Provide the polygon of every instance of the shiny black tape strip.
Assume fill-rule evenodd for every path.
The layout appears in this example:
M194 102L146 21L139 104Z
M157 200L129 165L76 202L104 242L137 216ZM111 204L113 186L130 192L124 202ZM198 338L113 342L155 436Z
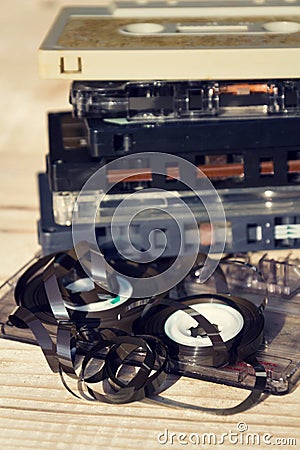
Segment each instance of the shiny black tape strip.
M154 395L161 387L167 376L167 372L168 354L167 349L161 341L151 336L138 336L139 339L145 340L147 344L155 355L155 358L153 368L149 367L148 362L145 358L142 363L137 366L142 367L149 373L148 379L146 381L139 377L141 382L140 389L144 388L144 397L148 397ZM127 358L127 354L123 352L122 357L115 355L116 351L119 355L119 349L113 347L111 357L108 361L107 368L107 373L109 378L116 386L125 387L125 385L117 375L117 373L123 362ZM151 374L151 370L148 369L154 369L154 373Z
M259 400L266 384L266 372L264 368L255 358L249 358L246 362L252 365L255 371L256 379L253 389L248 397L238 405L230 408L208 408L176 401L159 396L154 396L166 379L167 349L160 341L152 337L141 337L123 336L104 340L88 352L83 360L81 378L86 383L96 383L107 379L111 381L111 386L118 386L114 393L101 394L87 386L88 393L96 400L112 404L121 404L141 400L149 396L149 401L162 404L164 406L200 411L218 415L228 415L240 413L255 405ZM42 324L28 311L24 307L19 307L13 316L31 328L43 351L50 368L55 371L59 370L65 387L74 395L79 398L69 387L63 378L64 367L58 367L53 344ZM146 350L146 356L139 368L138 374L126 385L118 378L117 373L122 364L135 348ZM105 365L92 377L85 376L86 369L90 361L97 356L99 351L109 346L110 357L105 361ZM158 365L153 374L149 375L155 367L154 362ZM157 363L162 358L163 362Z
M14 292L16 304L26 308L45 324L57 324L53 316L45 289L42 280L44 270L48 263L55 257L52 254L40 259L27 269L18 281Z
M233 414L246 410L258 401L265 387L266 381L266 370L258 363L254 356L261 342L264 322L262 312L266 299L258 309L247 300L223 294L228 292L226 280L221 270L217 273L216 288L221 294L200 294L177 301L166 298L151 299L145 307L133 331L137 336L116 336L114 332L107 333L98 326L98 342L86 351L77 344L81 335L77 330L86 327L88 334L91 323L86 316L80 316L80 324L72 311L65 307L64 300L65 291L61 279L76 269L79 275L83 276L79 260L74 250L49 256L40 260L27 270L20 279L15 291L16 301L20 306L10 317L12 323L18 326L29 326L43 351L49 365L52 370L61 374L62 381L68 390L73 393L64 379L64 373L72 377L84 386L91 398L105 402L118 404L139 400L156 394L166 379L168 371L169 356L174 357L174 342L166 338L163 327L166 318L175 311L181 310L195 319L211 341L212 347L203 350L193 347L176 349L178 358L188 362L190 355L197 364L216 367L241 360L251 364L255 370L256 380L252 392L243 402L232 408L222 409L208 408L176 402L156 396L156 400L168 406L189 408L220 415ZM192 305L198 301L214 301L228 305L238 310L243 316L244 326L241 332L228 343L223 341L216 326L196 311ZM92 375L87 374L90 361L102 358L101 368ZM42 322L56 324L56 346L53 342ZM125 382L120 375L120 369L132 368L134 373L129 381ZM145 302L134 299L131 305L126 305L125 312L137 307L142 308ZM82 355L81 373L75 369L77 353ZM89 385L97 383L102 383L102 392L98 392ZM91 257L86 252L82 252L80 258ZM107 351L104 357L99 355L105 348ZM112 320L114 326L119 324L116 320ZM199 269L203 267L200 262ZM109 390L105 392L107 385Z
M106 327L118 321L126 315L127 323L124 320L125 328L129 332L130 319L128 320L130 315L137 314L141 311L143 304L139 304L132 294L125 302L119 305L116 303L114 308L98 311L83 311L76 307L86 306L91 303L101 303L100 299L102 294L111 295L110 288L114 289L113 292L118 292L120 288L115 277L112 273L110 264L114 265L117 264L121 272L124 270L125 275L147 277L159 274L157 270L150 265L144 265L140 264L134 265L122 260L118 261L109 261L108 266L105 262L104 256L98 251L89 247L86 243L80 243L76 248L71 250L64 254L60 253L53 260L53 271L56 275L58 288L68 305L74 305L68 309L71 319L77 322L88 319L99 318L101 322L101 326ZM73 279L87 278L88 276L82 267L81 263L93 277L94 284L94 288L85 292L71 292L65 287ZM100 286L96 283L99 282L107 288Z
M112 392L99 393L87 385L88 392L96 399L105 403L118 404L127 403L143 399L147 396L152 395L167 377L166 369L167 359L167 351L163 345L156 339L152 337L139 337L127 336L103 341L96 345L86 356L82 364L82 378L85 383L91 383L108 381L111 388ZM143 361L138 366L138 371L134 377L127 383L121 382L117 374L119 369L125 361L127 357L131 355L133 351L140 349L145 355ZM99 371L92 376L87 376L86 372L89 362L97 356L97 353L107 347L110 348L104 362L104 366L102 365ZM163 362L159 364L159 357L163 358ZM161 353L158 355L157 347Z
M78 378L74 367L75 363L76 347L76 340L74 336L74 332L75 324L68 322L59 322L57 330L57 337L56 344L57 356L60 366L64 372L73 377Z
M65 321L72 320L77 324L81 323L84 324L91 319L99 322L97 326L107 327L112 326L116 323L121 328L120 318L125 317L123 323L125 331L129 332L131 327L132 320L136 318L141 311L144 305L149 299L138 300L130 298L125 302L111 309L93 312L87 311L82 311L66 307L64 302L77 305L86 305L92 302L99 302L98 293L108 293L96 285L90 292L72 293L64 287L62 279L67 276L73 277L75 271L80 277L87 277L80 264L74 250L66 253L61 252L42 258L30 267L19 279L15 291L15 299L17 304L26 308L34 314L45 324L57 326L58 321ZM157 273L151 266L148 269L142 268L142 276L149 276ZM123 263L126 269L135 270L127 264Z
M20 327L25 325L30 328L43 352L43 353L50 368L53 372L59 372L58 362L56 354L56 349L54 344L47 331L43 325L38 318L27 309L19 305L12 313L9 317L9 319L13 325Z
M229 294L229 290L226 278L224 273L220 265L218 265L213 272L212 278L214 279L215 283L216 292L223 294ZM196 266L192 269L191 273L196 277L197 277L196 273L198 272L203 273L204 278L207 279L207 272L210 274L212 270L212 261L203 254L199 254L196 261Z
M37 276L40 271L43 272L45 265L53 258L53 254L51 254L46 256L39 259L26 270L19 279L14 292L15 300L18 305L23 305L23 299L24 293L28 288L28 284L32 278Z
M74 351L72 354L72 348L75 348L74 337L74 329L76 329L75 324L70 319L69 314L65 306L59 287L55 271L55 266L52 259L46 266L44 270L43 277L44 285L48 300L54 317L57 322L57 327L56 350L58 361L60 366L68 375L76 377L76 374L74 368L74 358L75 356Z

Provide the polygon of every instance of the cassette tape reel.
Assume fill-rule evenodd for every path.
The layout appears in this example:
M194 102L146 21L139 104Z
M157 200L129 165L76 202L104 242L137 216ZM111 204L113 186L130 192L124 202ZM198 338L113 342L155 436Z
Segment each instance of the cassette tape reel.
M104 266L99 266L100 259L97 258L97 253L82 244L76 250L84 253L80 260L77 255L75 249L43 257L30 267L20 278L15 289L15 298L17 305L26 308L38 318L43 324L55 325L63 313L63 320L72 321L80 326L87 323L99 327L116 326L130 330L130 322L135 318L136 314L149 299L144 299L139 302L133 297L134 293L132 287L126 278L121 276L114 277L109 274ZM146 267L122 260L117 260L118 269L125 274L143 277L153 276L158 273L155 268L150 265ZM97 273L93 272L93 278L88 276L82 266L84 258L87 258L84 266L97 267ZM117 263L110 260L111 265ZM101 280L101 286L97 283ZM122 320L126 314L126 320ZM11 319L14 321L14 314Z
M248 300L219 294L199 294L176 301L165 299L149 304L142 313L139 323L138 331L159 337L167 346L175 369L179 361L181 366L186 362L186 374L188 371L188 367L194 365L201 365L213 367L218 367L244 360L256 352L263 340L264 319L261 310Z
M219 266L213 277L216 292L197 294L174 299L171 291L152 298L137 299L124 280L115 278L101 266L101 258L94 257L95 251L83 243L71 250L44 257L31 266L21 277L15 289L15 296L18 306L9 316L10 323L19 328L29 327L40 345L50 367L55 372L59 372L64 384L69 388L65 375L81 379L88 394L94 399L109 403L125 403L149 397L158 402L166 400L156 395L161 389L169 374L197 377L197 369L217 370L244 360L255 371L255 381L247 398L237 406L224 409L206 408L199 406L195 408L215 414L233 414L247 409L258 401L266 385L266 369L256 360L256 354L263 341L264 323L263 311L267 296L258 306L249 300L229 294L224 271ZM203 270L209 270L204 255L199 255L196 265L187 279L188 283ZM89 262L91 270L98 281L102 278L103 286L99 287L89 278L80 266L84 259ZM156 272L151 265L134 268L135 274L141 277L153 276ZM172 290L178 296L187 289L185 280ZM113 262L118 266L125 263L121 260ZM185 406L171 402L170 406ZM116 289L120 290L118 295L112 294ZM110 387L108 393L105 387L108 383Z

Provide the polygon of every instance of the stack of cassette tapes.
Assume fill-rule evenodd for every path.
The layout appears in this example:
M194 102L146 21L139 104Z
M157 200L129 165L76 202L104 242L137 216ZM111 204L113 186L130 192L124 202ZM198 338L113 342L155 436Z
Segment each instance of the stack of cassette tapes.
M227 227L226 252L300 248L299 186L300 180L299 138L298 127L300 102L299 98L300 80L296 78L299 24L292 16L298 10L296 5L282 7L271 1L265 6L242 2L220 6L217 1L212 4L166 6L161 3L138 6L125 3L122 7L64 9L40 49L40 62L42 75L49 78L71 79L70 97L73 113L49 113L49 132L50 150L47 160L48 182L41 180L41 207L40 242L45 252L61 249L71 242L70 226L76 205L76 222L86 222L88 208L93 211L98 198L94 191L85 190L85 195L77 195L94 172L107 163L128 155L136 155L135 162L115 164L105 175L113 188L102 202L95 218L100 241L110 240L110 218L122 195L154 186L184 196L185 186L178 183L178 167L160 167L167 175L158 181L155 173L157 162L147 160L148 153L167 153L190 161L206 175L217 190L225 210ZM135 242L144 242L151 231L162 227L170 243L178 238L171 221L157 214L148 214L148 219L135 217ZM201 250L206 251L211 239L209 221L202 208L188 195L188 200L199 225ZM164 256L173 256L177 249L167 245ZM119 176L123 175L126 168L128 177L115 186ZM181 238L188 243L191 235L184 231ZM120 234L126 221L119 220ZM161 248L161 239L152 245ZM149 201L145 192L144 201ZM137 169L141 172L134 176Z
M187 407L216 414L234 414L253 406L264 392L279 394L291 392L300 379L299 299L300 283L300 262L287 257L277 260L264 254L255 267L246 252L300 249L300 4L268 0L262 4L253 0L222 2L215 1L172 5L161 2L139 5L124 2L106 7L67 8L62 10L40 49L40 70L43 77L71 80L69 100L73 111L48 113L49 151L47 158L47 173L39 175L40 203L39 239L43 256L11 279L2 289L1 309L2 337L38 342L51 369L60 374L65 385L67 375L79 385L67 388L76 394L109 403L124 403L151 397L165 405ZM250 395L236 407L217 409L183 404L158 396L170 374L183 375L249 389Z

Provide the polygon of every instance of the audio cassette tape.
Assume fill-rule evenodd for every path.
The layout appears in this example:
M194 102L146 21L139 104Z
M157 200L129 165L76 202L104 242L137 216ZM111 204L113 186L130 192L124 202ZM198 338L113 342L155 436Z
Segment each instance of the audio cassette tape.
M300 35L300 13L299 2L280 2L272 0L262 3L249 0L238 2L231 1L222 2L221 1L179 2L174 6L163 2L137 4L132 2L116 3L106 7L98 7L66 8L62 10L41 46L39 57L40 73L42 77L78 80L209 80L245 80L294 79L300 71L299 55Z
M294 356L299 350L298 342L299 336L299 297L298 293L299 285L299 261L286 258L282 260L275 260L263 254L257 266L263 269L262 273L249 263L251 261L244 256L234 262L226 258L220 262L220 266L226 278L226 282L230 296L219 295L217 285L211 286L207 293L207 287L198 281L199 272L192 273L184 280L183 288L179 289L180 295L187 295L187 304L201 305L209 300L220 309L220 314L223 314L221 305L227 304L241 312L246 309L247 322L256 321L256 317L260 319L259 314L260 306L265 302L263 307L264 325L264 337L256 354L257 358L265 368L267 373L267 382L266 391L278 394L286 393L288 389L292 389L298 384L300 373L300 364L294 360ZM172 345L177 347L177 354L185 355L187 359L178 358L175 353L172 362L174 370L189 376L218 381L220 374L232 385L253 385L254 371L243 363L218 369L197 364L193 359L194 363L185 363L192 356L187 356L195 345L192 332L190 337L184 330L181 320L188 320L182 313L176 310L175 305L163 305L163 302L154 302L153 312L150 308L142 314L146 319L147 329L159 330L162 321L164 325L162 333L165 338L175 340ZM234 312L232 317L229 313L228 319L222 318L231 321L230 332L234 334L235 326L238 334L238 320ZM260 330L259 322L255 322L253 335L248 342L259 338ZM243 298L248 300L242 307L237 307L234 300ZM200 347L200 354L206 348ZM250 313L254 305L258 306L258 310L254 308ZM282 374L277 378L278 371ZM191 326L196 327L195 321ZM247 263L241 265L242 260ZM274 379L270 382L269 376Z
M255 189L245 192L241 190L220 192L226 216L226 239L224 251L228 253L299 248L300 243L299 224L300 219L299 210L298 189L277 188L276 190ZM72 246L72 218L76 216L76 221L84 228L95 220L95 232L98 244L101 248L112 244L112 232L111 221L124 196L114 194L106 196L97 215L93 217L92 211L98 210L99 197L96 191L84 194L68 192L51 194L46 174L39 174L40 220L38 226L39 241L44 255L54 252L62 251ZM191 225L190 218L183 213L179 200L177 207L173 197L172 210L176 212L177 223L161 210L168 198L148 196L140 192L130 205L130 214L138 214L131 222L130 238L133 245L141 250L149 247L149 234L154 233L152 244L153 255L162 252L164 257L174 257L179 248L178 244L182 242L182 252L187 253L191 250L196 237ZM214 226L214 234L207 212L203 206L194 204L193 196L180 197L192 211L199 227L199 250L207 252L213 238L216 245L222 244L222 227ZM126 232L129 210L126 214L120 215L114 223L114 229L118 236L118 242L123 242L124 252L127 246ZM160 235L162 228L167 240L165 247ZM141 208L148 204L150 208L142 213Z
M70 226L74 218L83 225L94 221L99 234L99 239L105 242L111 238L110 222L117 208L128 195L135 194L130 203L130 210L139 213L132 228L133 236L139 248L144 245L151 230L164 230L168 236L168 242L173 242L172 246L165 249L165 256L175 256L178 231L168 216L157 211L167 205L176 209L176 215L180 220L186 249L192 244L193 238L187 218L181 206L182 199L193 213L199 226L202 251L206 251L211 239L211 229L206 209L180 180L181 170L174 154L174 164L167 167L167 175L158 179L155 175L158 163L162 173L166 168L158 151L155 166L150 164L154 139L146 139L149 152L129 153L130 161L118 160L119 152L108 158L97 159L89 154L85 128L81 119L73 118L70 113L50 113L49 118L49 132L50 150L47 161L50 190L44 182L41 197L41 205L45 203L40 224L40 242L45 252L65 249L66 241L70 242L70 231L62 227ZM299 247L299 168L296 125L291 127L295 140L294 145L284 147L270 147L241 150L236 154L231 149L223 150L218 154L211 149L204 154L200 150L187 154L182 144L180 156L203 163L197 166L211 181L217 189L226 214L227 226L227 236L225 252L265 250ZM121 127L117 126L117 131L111 134L104 147L112 149L114 143L126 140L126 132L120 133ZM159 131L171 157L175 146L178 151L178 141L167 133L167 140L159 125ZM80 191L98 169L102 170L101 185ZM129 208L118 217L119 235L120 239L128 222ZM164 188L164 195L146 192L151 187ZM280 133L285 129L287 140L289 134L283 118L278 127ZM205 198L209 198L210 191L201 191L200 183L197 191ZM155 239L155 247L160 248L162 244L158 235ZM105 165L107 159L113 161L115 168ZM219 231L215 228L214 239L218 243ZM142 214L140 209L147 206L147 210ZM180 132L182 123L175 125ZM143 131L139 132L143 142ZM108 192L104 197L102 191Z
M113 263L123 274L124 280L113 278L99 262L99 252L82 243L77 249L57 253L31 262L0 288L1 337L39 344L51 369L61 374L64 384L68 385L68 375L80 381L78 395L107 403L125 403L148 398L174 406L188 407L222 415L240 412L254 405L260 398L262 393L287 394L297 386L300 376L299 317L299 276L295 279L287 277L284 281L293 283L291 295L283 297L280 292L272 292L272 283L265 283L261 272L247 260L222 259L216 271L205 283L201 283L201 271L205 269L205 255L199 255L195 266L186 277L169 292L147 298L135 298L125 276L131 273L150 279L169 265L155 263L155 267L134 267L121 259ZM229 385L250 390L249 396L238 406L221 410L183 404L163 397L164 384L170 375L185 376ZM83 272L81 264L84 260L97 275L97 282L102 276L106 287L102 289ZM287 258L284 264L297 272L300 264ZM105 381L111 389L98 390L97 385ZM244 283L236 285L242 270ZM252 285L246 283L251 277ZM81 390L85 386L86 394Z
M298 79L288 80L265 80L243 81L239 80L215 81L180 81L176 82L168 81L121 82L115 81L74 81L71 86L70 93L70 101L75 117L106 119L113 118L147 122L168 121L181 119L188 120L198 120L213 116L221 116L222 118L261 117L268 115L279 115L283 117L289 114L299 114L299 90L300 84Z
M96 170L108 163L126 155L137 155L135 163L132 158L132 167L120 164L119 171L108 172L106 181L112 185L128 175L128 182L122 183L122 188L114 188L115 193L129 192L133 190L151 186L152 178L152 169L149 165L147 153L153 152L158 154L162 152L181 157L191 162L210 179L216 189L231 188L286 186L299 185L300 162L299 157L298 126L299 118L295 116L281 118L277 116L260 119L221 120L213 118L203 122L175 122L157 125L145 123L124 123L104 122L97 119L89 119L89 127L81 119L73 118L71 113L50 113L48 117L49 135L49 154L47 158L47 167L52 191L79 191ZM179 169L175 166L167 168L166 180L160 180L160 187L168 190L185 189L179 182ZM133 176L138 168L140 172L137 176Z

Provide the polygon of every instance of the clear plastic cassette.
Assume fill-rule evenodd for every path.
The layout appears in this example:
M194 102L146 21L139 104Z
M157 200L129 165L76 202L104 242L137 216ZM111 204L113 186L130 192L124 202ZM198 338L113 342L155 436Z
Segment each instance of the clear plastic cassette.
M220 193L225 211L227 228L225 249L226 253L264 250L269 251L275 249L290 249L299 247L299 206L297 191L283 188L275 191L267 190L256 190L245 192L228 191ZM40 202L39 242L43 250L43 255L65 249L72 246L72 230L71 226L73 215L83 227L94 223L96 235L100 245L106 244L112 241L111 219L124 197L120 195L106 196L106 201L100 203L102 208L98 209L99 199L96 192L91 192L78 198L75 193L50 193L46 174L39 175ZM163 243L158 230L163 230L167 239L164 256L175 256L176 249L172 243L183 239L184 248L188 253L190 245L195 238L194 233L189 228L190 221L183 210L180 201L184 201L194 214L199 227L199 238L203 251L207 250L212 238L212 227L206 210L199 202L193 203L193 195L179 196L176 203L176 196L166 197L164 201L161 196L156 198L139 192L138 197L131 203L130 214L136 215L131 224L131 239L138 249L147 243L151 232L154 233L153 247L157 250L162 251ZM126 242L126 236L125 231L128 227L129 209L123 210L114 220L114 229L118 235L118 240ZM179 230L173 219L160 209L166 206L167 199L171 202L172 209L182 226ZM213 238L215 242L222 238L222 227L219 233L215 222ZM147 204L151 208L144 212L140 211ZM91 212L96 210L99 213L95 216Z
M188 233L189 225L189 217L185 217L185 211L182 207L182 200L189 207L199 226L200 241L203 248L210 244L213 232L205 206L192 194L181 192L177 196L165 194L163 199L161 195L149 194L139 191L132 199L130 203L130 210L117 209L127 195L106 195L100 203L101 193L97 192L88 192L78 197L76 192L53 193L53 209L54 219L57 224L70 227L74 218L83 226L93 223L98 227L107 228L106 236L111 226L112 217L114 217L114 227L119 226L120 239L128 222L128 217L137 216L131 223L132 231L137 235L143 231L164 229L171 241L178 240L179 236L173 228L173 221L164 210L168 204L171 211L176 212L175 217L182 225L181 231L186 245L193 239L193 235ZM290 189L282 187L275 190L255 188L246 192L242 190L218 191L225 212L227 227L226 252L282 249L283 248L299 248L300 242L300 205L298 192L299 188ZM209 199L208 193L197 193L202 198ZM218 240L218 235L216 227L213 234L213 240ZM94 215L96 209L98 214Z
M230 292L234 295L244 298L250 299L256 304L268 290L268 302L264 311L265 324L264 329L264 341L259 350L257 356L258 361L266 368L267 376L267 391L276 394L283 394L293 390L299 381L300 375L300 361L299 330L300 321L299 304L300 298L298 294L300 285L299 261L286 256L279 260L273 258L272 253L261 257L257 267L263 268L263 272L250 270L248 265L220 264L224 271ZM174 370L193 376L237 386L249 387L253 386L254 378L254 370L243 362L236 365L218 369L201 367L196 364L183 364L174 360ZM187 290L190 295L206 292L207 286L199 284L196 279L187 281ZM273 266L273 273L268 273L269 265ZM210 287L210 292L215 292L215 287ZM266 282L262 281L266 275ZM278 278L274 283L274 276ZM252 261L248 257L247 262Z
M277 259L271 257L266 253L257 260L256 264L259 271L257 274L256 272L247 270L247 266L241 267L239 272L232 266L228 266L226 274L230 282L231 287L235 287L242 286L244 290L248 290L254 292L261 292L266 286L270 294L271 295L276 298L281 298L282 300L292 298L299 294L300 268L300 262L299 258L292 258L288 255ZM239 260L242 256L246 263L250 262L249 258L240 255ZM264 281L257 275L260 273Z
M290 113L294 114L299 112L299 80L263 80L250 82L240 81L201 82L193 81L163 82L159 81L145 82L126 82L74 81L70 90L70 100L75 117L120 118L125 118L130 121L135 120L150 122L161 120L192 120L204 118L208 116L237 117L251 117L278 114L285 115Z
M300 379L300 344L299 333L300 325L299 302L300 298L295 292L299 290L300 284L299 271L298 278L288 279L293 285L293 293L287 297L272 294L272 283L267 285L269 292L269 299L264 312L265 322L263 342L257 355L257 359L265 368L267 376L266 392L273 394L287 394L295 388ZM251 366L243 362L223 368L206 367L195 362L180 362L172 360L169 369L173 373L183 374L192 377L249 389L253 386L255 375ZM23 342L35 344L35 340L28 328L18 328L9 321L8 317L16 307L14 296L14 289L18 280L24 271L34 262L30 260L30 263L0 287L0 308L1 338L14 339ZM244 285L236 286L236 280L240 278L240 273L241 266L230 265L230 270L226 270L226 263L224 269L227 282L233 294L250 300L255 304L260 303L262 298L265 294L265 286L258 289L252 289L245 280ZM198 284L196 279L185 279L185 288L188 295L200 294L204 292L214 292L215 287L210 284ZM299 269L299 264L286 258L283 265ZM268 255L269 260L272 260L272 256Z

